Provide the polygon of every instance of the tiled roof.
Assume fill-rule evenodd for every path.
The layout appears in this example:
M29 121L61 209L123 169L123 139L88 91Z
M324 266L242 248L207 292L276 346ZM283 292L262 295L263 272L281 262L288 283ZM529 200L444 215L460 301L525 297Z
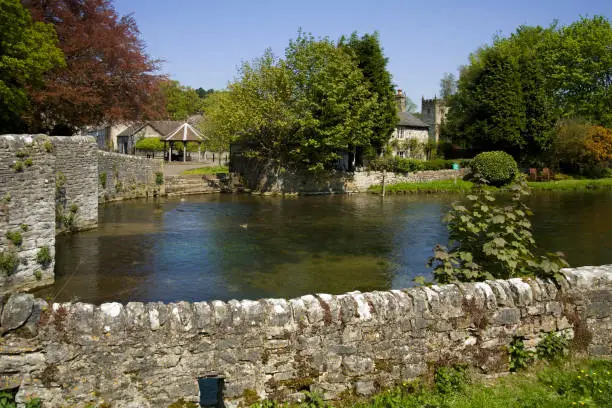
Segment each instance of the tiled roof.
M185 122L172 132L167 135L163 140L170 141L203 141L204 137L194 128L189 124Z
M398 125L403 126L415 128L419 128L428 129L429 127L428 125L419 119L407 112L397 112L400 120Z
M129 136L133 135L142 129L146 124L147 123L137 123L139 124L134 124L128 127L117 135L117 137L124 136Z

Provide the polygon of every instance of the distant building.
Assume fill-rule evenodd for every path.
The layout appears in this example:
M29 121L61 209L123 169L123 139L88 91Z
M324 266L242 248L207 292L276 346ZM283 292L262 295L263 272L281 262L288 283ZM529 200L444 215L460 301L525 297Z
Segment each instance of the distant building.
M432 99L426 99L422 98L421 111L423 120L429 127L429 140L440 142L440 129L442 124L443 124L449 109L444 100L436 97Z
M131 125L128 123L120 123L118 124L105 124L98 126L89 126L81 129L80 132L81 135L91 136L95 138L99 149L109 151L115 151L118 149L117 138L118 135Z
M135 124L125 129L124 131L117 135L117 152L125 154L135 154L135 145L140 139L147 138L153 138L162 139L183 124L185 122L179 121L151 121Z
M412 158L425 159L425 152L424 145L429 141L429 126L418 118L405 111L406 107L406 96L400 88L396 95L396 100L398 111L399 122L392 134L389 143L392 155L404 158Z

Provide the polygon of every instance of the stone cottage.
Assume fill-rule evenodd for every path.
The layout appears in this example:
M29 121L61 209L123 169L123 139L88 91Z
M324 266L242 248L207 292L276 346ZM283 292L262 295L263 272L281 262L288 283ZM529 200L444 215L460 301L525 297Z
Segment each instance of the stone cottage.
M429 126L418 118L406 111L406 96L400 88L397 93L396 97L398 109L398 114L399 122L390 139L389 144L392 156L398 156L402 158L411 158L426 159L424 146L429 140Z

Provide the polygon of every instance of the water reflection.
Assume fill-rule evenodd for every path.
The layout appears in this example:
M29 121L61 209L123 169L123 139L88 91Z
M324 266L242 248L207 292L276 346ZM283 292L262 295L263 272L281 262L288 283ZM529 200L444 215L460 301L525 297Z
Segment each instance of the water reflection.
M370 195L305 197L289 199L235 195L207 195L182 199L141 200L108 205L100 208L100 227L96 230L57 237L56 284L38 293L62 301L77 299L95 303L113 300L122 301L227 300L233 298L290 297L316 292L341 293L353 290L381 290L411 286L414 275L431 275L425 266L433 245L447 242L447 231L440 219L456 196L434 195L413 195L382 198ZM612 198L612 192L583 194L538 193L530 198L530 206L535 210L534 233L543 251L556 249L565 251L572 265L612 263L612 218L608 211Z

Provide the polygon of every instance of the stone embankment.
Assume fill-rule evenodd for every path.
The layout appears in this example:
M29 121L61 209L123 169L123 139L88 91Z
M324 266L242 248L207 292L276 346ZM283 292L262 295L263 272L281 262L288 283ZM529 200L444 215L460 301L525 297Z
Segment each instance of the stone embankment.
M427 182L445 180L462 179L467 173L467 169L459 170L444 170L418 171L410 173L399 173L387 172L385 176L385 182L387 185L401 183L406 183ZM353 173L353 178L346 185L346 192L350 192L354 193L367 191L370 186L382 184L383 176L383 172L373 171L363 171Z
M165 179L165 192L167 196L169 196L215 193L226 191L230 191L229 186L229 175L222 173L215 175L188 175L166 176Z
M437 364L467 363L483 374L494 375L508 371L508 345L514 338L521 337L528 347L534 347L546 333L557 332L571 337L573 350L596 356L612 356L612 265L563 270L567 279L560 286L541 280L514 279L364 293L355 292L339 295L308 295L293 299L160 303L106 303L99 306L81 303L49 304L30 295L12 295L4 305L1 322L3 337L0 347L0 385L17 390L17 400L23 402L32 397L42 398L46 407L98 405L111 402L113 407L165 407L181 399L194 402L198 400L198 378L214 376L222 378L225 384L223 397L228 407L259 398L286 400L299 399L305 391L319 392L327 399L336 399L350 394L369 395L382 388L426 374Z
M164 195L163 160L109 152L98 151L97 164L97 170L99 190L97 198L100 202L116 201L126 199L150 197Z
M0 135L0 294L18 290L30 289L51 284L54 279L55 235L64 232L95 228L98 223L98 202L164 195L163 161L98 151L94 138L82 136L63 137L40 135Z

